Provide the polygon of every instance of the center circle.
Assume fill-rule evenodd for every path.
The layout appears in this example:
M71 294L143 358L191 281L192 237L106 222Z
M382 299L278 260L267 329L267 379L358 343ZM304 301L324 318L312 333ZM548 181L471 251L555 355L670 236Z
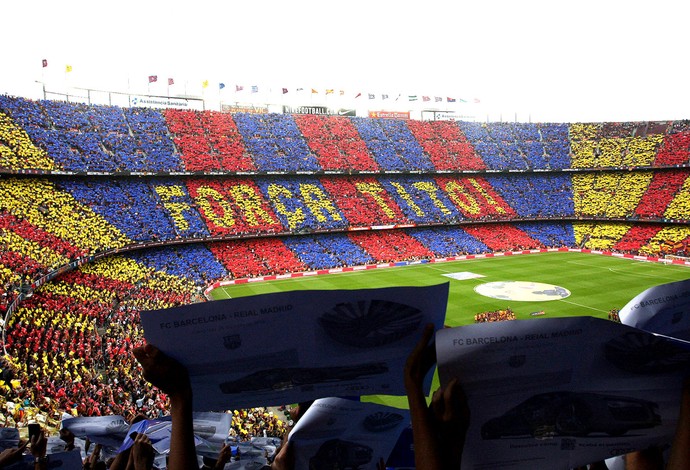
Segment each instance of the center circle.
M569 297L571 293L566 289L562 287L543 283L519 281L500 281L481 284L474 288L475 292L486 297L504 300L517 301L545 301L560 300Z

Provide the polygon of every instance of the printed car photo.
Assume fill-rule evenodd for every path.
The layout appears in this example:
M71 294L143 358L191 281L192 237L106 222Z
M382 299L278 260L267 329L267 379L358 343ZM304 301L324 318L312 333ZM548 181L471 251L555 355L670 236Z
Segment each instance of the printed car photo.
M661 424L661 419L658 413L658 405L650 401L634 398L587 392L577 392L557 391L533 396L509 410L501 416L488 420L481 428L482 439L498 439L503 437L531 436L536 438L554 436L586 436L592 434L604 434L610 436L620 436L632 430L651 428Z
M365 445L338 439L331 439L322 444L315 455L310 459L309 466L309 470L356 470L371 461L373 456L373 449Z
M294 388L329 382L351 380L363 377L382 374L388 372L388 366L384 363L370 363L352 366L340 366L313 368L276 368L259 371L234 381L229 381L219 385L223 394L231 394L252 391L287 390Z

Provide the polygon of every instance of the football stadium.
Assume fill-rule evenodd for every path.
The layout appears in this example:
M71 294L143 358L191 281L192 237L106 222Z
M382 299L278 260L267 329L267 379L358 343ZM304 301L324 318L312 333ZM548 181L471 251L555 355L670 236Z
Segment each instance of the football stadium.
M151 71L135 86L104 88L98 80L72 81L81 71L69 61L35 56L31 94L0 86L0 306L3 348L0 405L4 422L0 468L35 468L49 468L51 456L63 456L62 468L167 468L192 468L179 462L175 427L165 445L142 427L129 439L134 422L164 424L176 402L175 387L154 377L135 353L147 343L140 313L222 302L305 291L351 291L448 285L443 327L509 327L520 322L590 317L619 325L618 312L637 295L656 286L690 279L690 120L670 114L667 118L532 122L532 116L492 117L481 99L454 89L333 86L322 78L291 85L274 77L185 80ZM198 468L413 468L415 459L398 450L379 456L369 447L341 438L326 441L303 467L278 458L282 440L297 419L295 402L213 410L227 426L220 440L211 432L196 440ZM584 430L558 418L549 430L519 427L510 411L487 422L480 433L492 446L526 433L537 442L558 439L561 449L577 451L584 436L617 435L659 426L654 406L629 398L628 405L601 393L573 397L534 395L541 400L576 400L569 407L618 407L620 415L636 415L636 426ZM282 365L272 390L303 389L362 371L344 368L297 370ZM380 412L367 430L385 431L390 441L410 444L416 428L391 411ZM396 410L409 408L405 393L359 393L353 388L354 401ZM596 459L528 463L530 468L569 468L605 459L596 454ZM146 466L126 466L133 449L145 448ZM275 333L264 323L266 338L300 335L299 318L292 329ZM643 449L616 443L604 456L626 455ZM671 440L653 436L668 463ZM468 468L526 468L512 461ZM408 338L413 346L423 336L423 325L415 325ZM39 424L45 433L25 444L32 424ZM228 350L239 346L239 335L225 336ZM105 421L119 423L121 429L105 431ZM243 370L249 384L257 370ZM443 382L434 374L432 392Z

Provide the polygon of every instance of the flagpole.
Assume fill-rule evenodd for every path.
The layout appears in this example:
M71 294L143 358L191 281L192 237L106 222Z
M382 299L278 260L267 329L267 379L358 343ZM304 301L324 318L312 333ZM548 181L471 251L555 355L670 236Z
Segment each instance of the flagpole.
M42 85L43 97L44 100L47 100L45 82L45 67L46 69L47 64L45 58L43 63L42 61L42 65L41 81Z

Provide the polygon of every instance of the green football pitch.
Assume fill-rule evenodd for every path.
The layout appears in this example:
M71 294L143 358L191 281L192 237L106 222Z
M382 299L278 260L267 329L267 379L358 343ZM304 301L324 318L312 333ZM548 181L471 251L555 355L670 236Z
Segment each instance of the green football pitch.
M458 261L420 264L333 274L328 274L225 286L213 290L210 295L214 299L236 298L266 293L296 290L360 289L399 286L421 286L449 282L449 299L445 325L458 326L472 323L476 313L510 307L519 319L531 318L530 313L543 310L548 317L584 315L607 318L610 309L621 308L637 294L652 286L690 278L690 267L625 259L594 254L559 252L550 252L522 255L502 256ZM544 301L520 301L487 297L476 292L475 288L483 284L504 281L535 282L558 286L568 290L571 295L563 299ZM481 276L464 280L456 280L445 275L464 273Z
M430 263L334 274L329 274L225 286L211 291L212 299L234 298L274 292L298 290L360 289L397 286L421 286L449 282L449 298L445 324L452 327L473 323L475 313L511 307L518 320L534 318L530 313L544 311L544 317L585 316L608 318L609 310L622 308L636 295L653 286L690 278L690 267L634 260L601 255L572 252L549 252L521 255L503 256L448 262ZM522 301L487 297L474 290L484 283L515 281L542 283L560 287L570 292L569 296L555 300ZM406 406L405 400L398 397L370 397L374 401L394 406ZM469 279L459 280L446 276L453 275ZM434 388L438 385L435 378Z

